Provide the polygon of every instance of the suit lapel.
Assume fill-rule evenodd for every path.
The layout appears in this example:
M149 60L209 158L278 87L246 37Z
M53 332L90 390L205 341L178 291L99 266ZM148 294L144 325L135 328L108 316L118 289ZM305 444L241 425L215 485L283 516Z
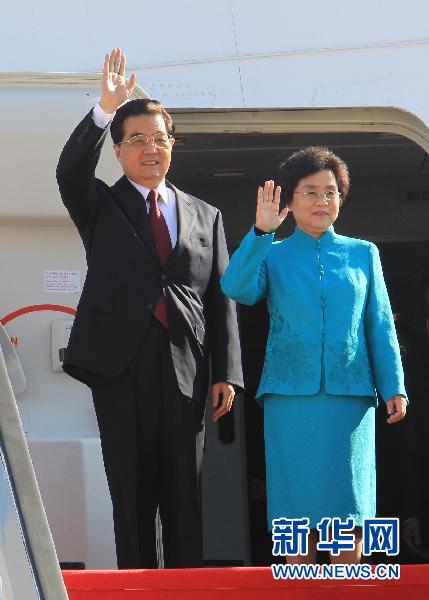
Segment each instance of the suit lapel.
M114 194L116 202L126 217L131 226L136 232L158 267L160 266L158 257L154 246L151 232L144 198L140 193L128 180L126 176L123 176L113 185L111 189Z
M176 245L172 252L172 253L167 262L167 266L173 264L178 260L179 260L185 248L189 247L191 234L194 226L196 215L196 210L192 198L178 189L169 182L165 182L174 192L176 196L177 222L178 233Z
M158 268L160 268L159 259L154 246L146 208L143 197L129 181L126 176L122 176L111 188L118 206L122 211L133 229L136 231L144 246L151 256ZM177 188L167 181L167 186L172 189L176 197L177 223L177 242L167 262L167 266L174 263L179 260L185 248L189 247L191 234L194 226L196 215L196 210L192 198Z

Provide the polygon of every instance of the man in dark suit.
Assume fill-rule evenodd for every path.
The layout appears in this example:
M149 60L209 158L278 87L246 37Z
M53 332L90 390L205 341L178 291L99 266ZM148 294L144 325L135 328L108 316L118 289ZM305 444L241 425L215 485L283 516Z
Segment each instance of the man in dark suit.
M174 128L172 119L159 102L148 100L129 100L137 80L134 74L125 82L125 57L118 48L105 57L100 102L74 130L62 153L56 173L62 199L79 231L86 250L88 270L64 362L64 371L91 386L100 433L105 467L112 500L118 568L156 568L155 514L158 507L161 517L165 567L200 566L202 559L200 500L200 481L204 430L204 412L209 380L209 354L212 369L214 421L231 410L235 390L242 387L241 357L235 307L221 292L219 281L229 259L219 210L179 190L164 179L170 165ZM114 150L125 174L111 188L94 175L109 121Z

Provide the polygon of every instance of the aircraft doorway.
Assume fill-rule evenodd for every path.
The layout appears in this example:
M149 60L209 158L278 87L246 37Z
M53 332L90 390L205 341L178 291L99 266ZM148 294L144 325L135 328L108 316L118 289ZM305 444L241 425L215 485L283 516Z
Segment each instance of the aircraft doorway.
M266 179L277 179L278 164L298 148L308 145L325 145L340 155L349 165L351 176L351 193L335 226L337 232L374 241L379 246L393 308L417 342L427 335L424 326L428 309L425 299L425 291L429 277L429 166L426 153L419 145L400 135L388 133L201 133L178 135L171 178L179 187L215 205L222 211L229 247L232 252L254 222L256 189ZM241 471L247 483L247 506L243 507L249 527L247 560L252 564L269 564L271 548L266 526L264 493L263 412L254 400L262 366L268 323L264 302L252 307L239 307L246 389L244 400L234 410L244 412L245 451L241 456ZM391 462L382 451L379 457L378 482L384 486L379 495L382 511L390 510L387 490L391 490ZM294 229L293 217L289 216L279 232L279 237L288 236ZM395 437L385 440L380 433L379 438L388 448L395 443ZM222 486L222 474L217 480L217 485Z
M352 195L337 224L338 232L364 237L385 245L398 244L404 260L416 265L416 256L428 255L424 248L413 254L404 253L407 244L427 243L429 174L425 151L429 151L429 129L408 111L385 108L352 108L348 109L264 110L183 109L172 111L178 129L170 179L180 187L221 208L230 250L234 249L254 221L255 189L266 178L276 178L278 162L301 145L326 144L346 159L352 172ZM80 271L82 283L86 272L85 254L78 234L62 208L53 176L60 150L73 125L95 102L97 79L91 75L61 78L29 75L5 80L9 89L5 97L13 115L27 102L29 93L35 101L39 120L21 110L20 119L4 120L4 133L11 149L5 157L5 191L1 225L3 254L12 257L2 265L3 315L28 304L53 302L63 306L65 299L60 292L48 296L41 283L45 269ZM8 333L19 341L19 353L30 385L18 404L60 562L84 564L86 568L114 568L115 559L110 500L101 455L97 424L89 390L64 374L52 371L51 327L58 315L45 311L13 321ZM232 427L221 436L217 426L210 429L206 455L205 558L211 564L251 564L250 549L259 543L259 534L253 532L250 544L248 485L253 460L248 452L256 448L247 421L252 406L258 414L249 383L246 396L235 403ZM254 365L262 358L265 335L260 314L263 304L241 312L246 378L252 375L254 387L259 376ZM100 178L111 184L122 174L109 144L105 144L97 172ZM30 177L21 182L18 202L16 194L19 145L13 142L21 136L32 156ZM409 303L421 304L415 286L407 285ZM289 217L279 235L288 235L293 229L293 222ZM78 300L78 294L67 296L67 305L74 309ZM46 107L58 107L50 113L46 129ZM398 254L392 260L393 273L397 271ZM40 152L40 139L46 142ZM247 344L244 338L254 336Z

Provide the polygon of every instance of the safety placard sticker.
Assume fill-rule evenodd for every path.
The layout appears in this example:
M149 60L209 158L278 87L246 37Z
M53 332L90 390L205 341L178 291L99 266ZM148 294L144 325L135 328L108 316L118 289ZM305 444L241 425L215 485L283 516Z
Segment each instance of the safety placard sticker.
M44 270L44 292L67 293L80 293L80 271L64 270Z

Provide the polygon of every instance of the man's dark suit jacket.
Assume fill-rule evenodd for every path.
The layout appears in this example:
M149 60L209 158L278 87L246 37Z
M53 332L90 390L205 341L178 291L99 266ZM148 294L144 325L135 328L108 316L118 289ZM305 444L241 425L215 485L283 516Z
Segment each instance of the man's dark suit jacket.
M228 257L221 215L217 209L196 198L182 192L167 182L177 196L178 240L165 267L161 267L152 241L145 200L124 175L111 187L95 177L95 170L107 132L93 123L92 110L75 129L62 152L57 169L57 179L63 201L78 229L86 250L88 270L63 365L64 370L75 378L89 384L91 371L112 378L125 370L136 354L151 321L154 307L160 294L165 293L173 362L180 391L186 396L201 404L206 401L210 353L212 368L212 382L227 381L239 388L243 386L240 349L235 304L223 295L219 281L228 261Z

